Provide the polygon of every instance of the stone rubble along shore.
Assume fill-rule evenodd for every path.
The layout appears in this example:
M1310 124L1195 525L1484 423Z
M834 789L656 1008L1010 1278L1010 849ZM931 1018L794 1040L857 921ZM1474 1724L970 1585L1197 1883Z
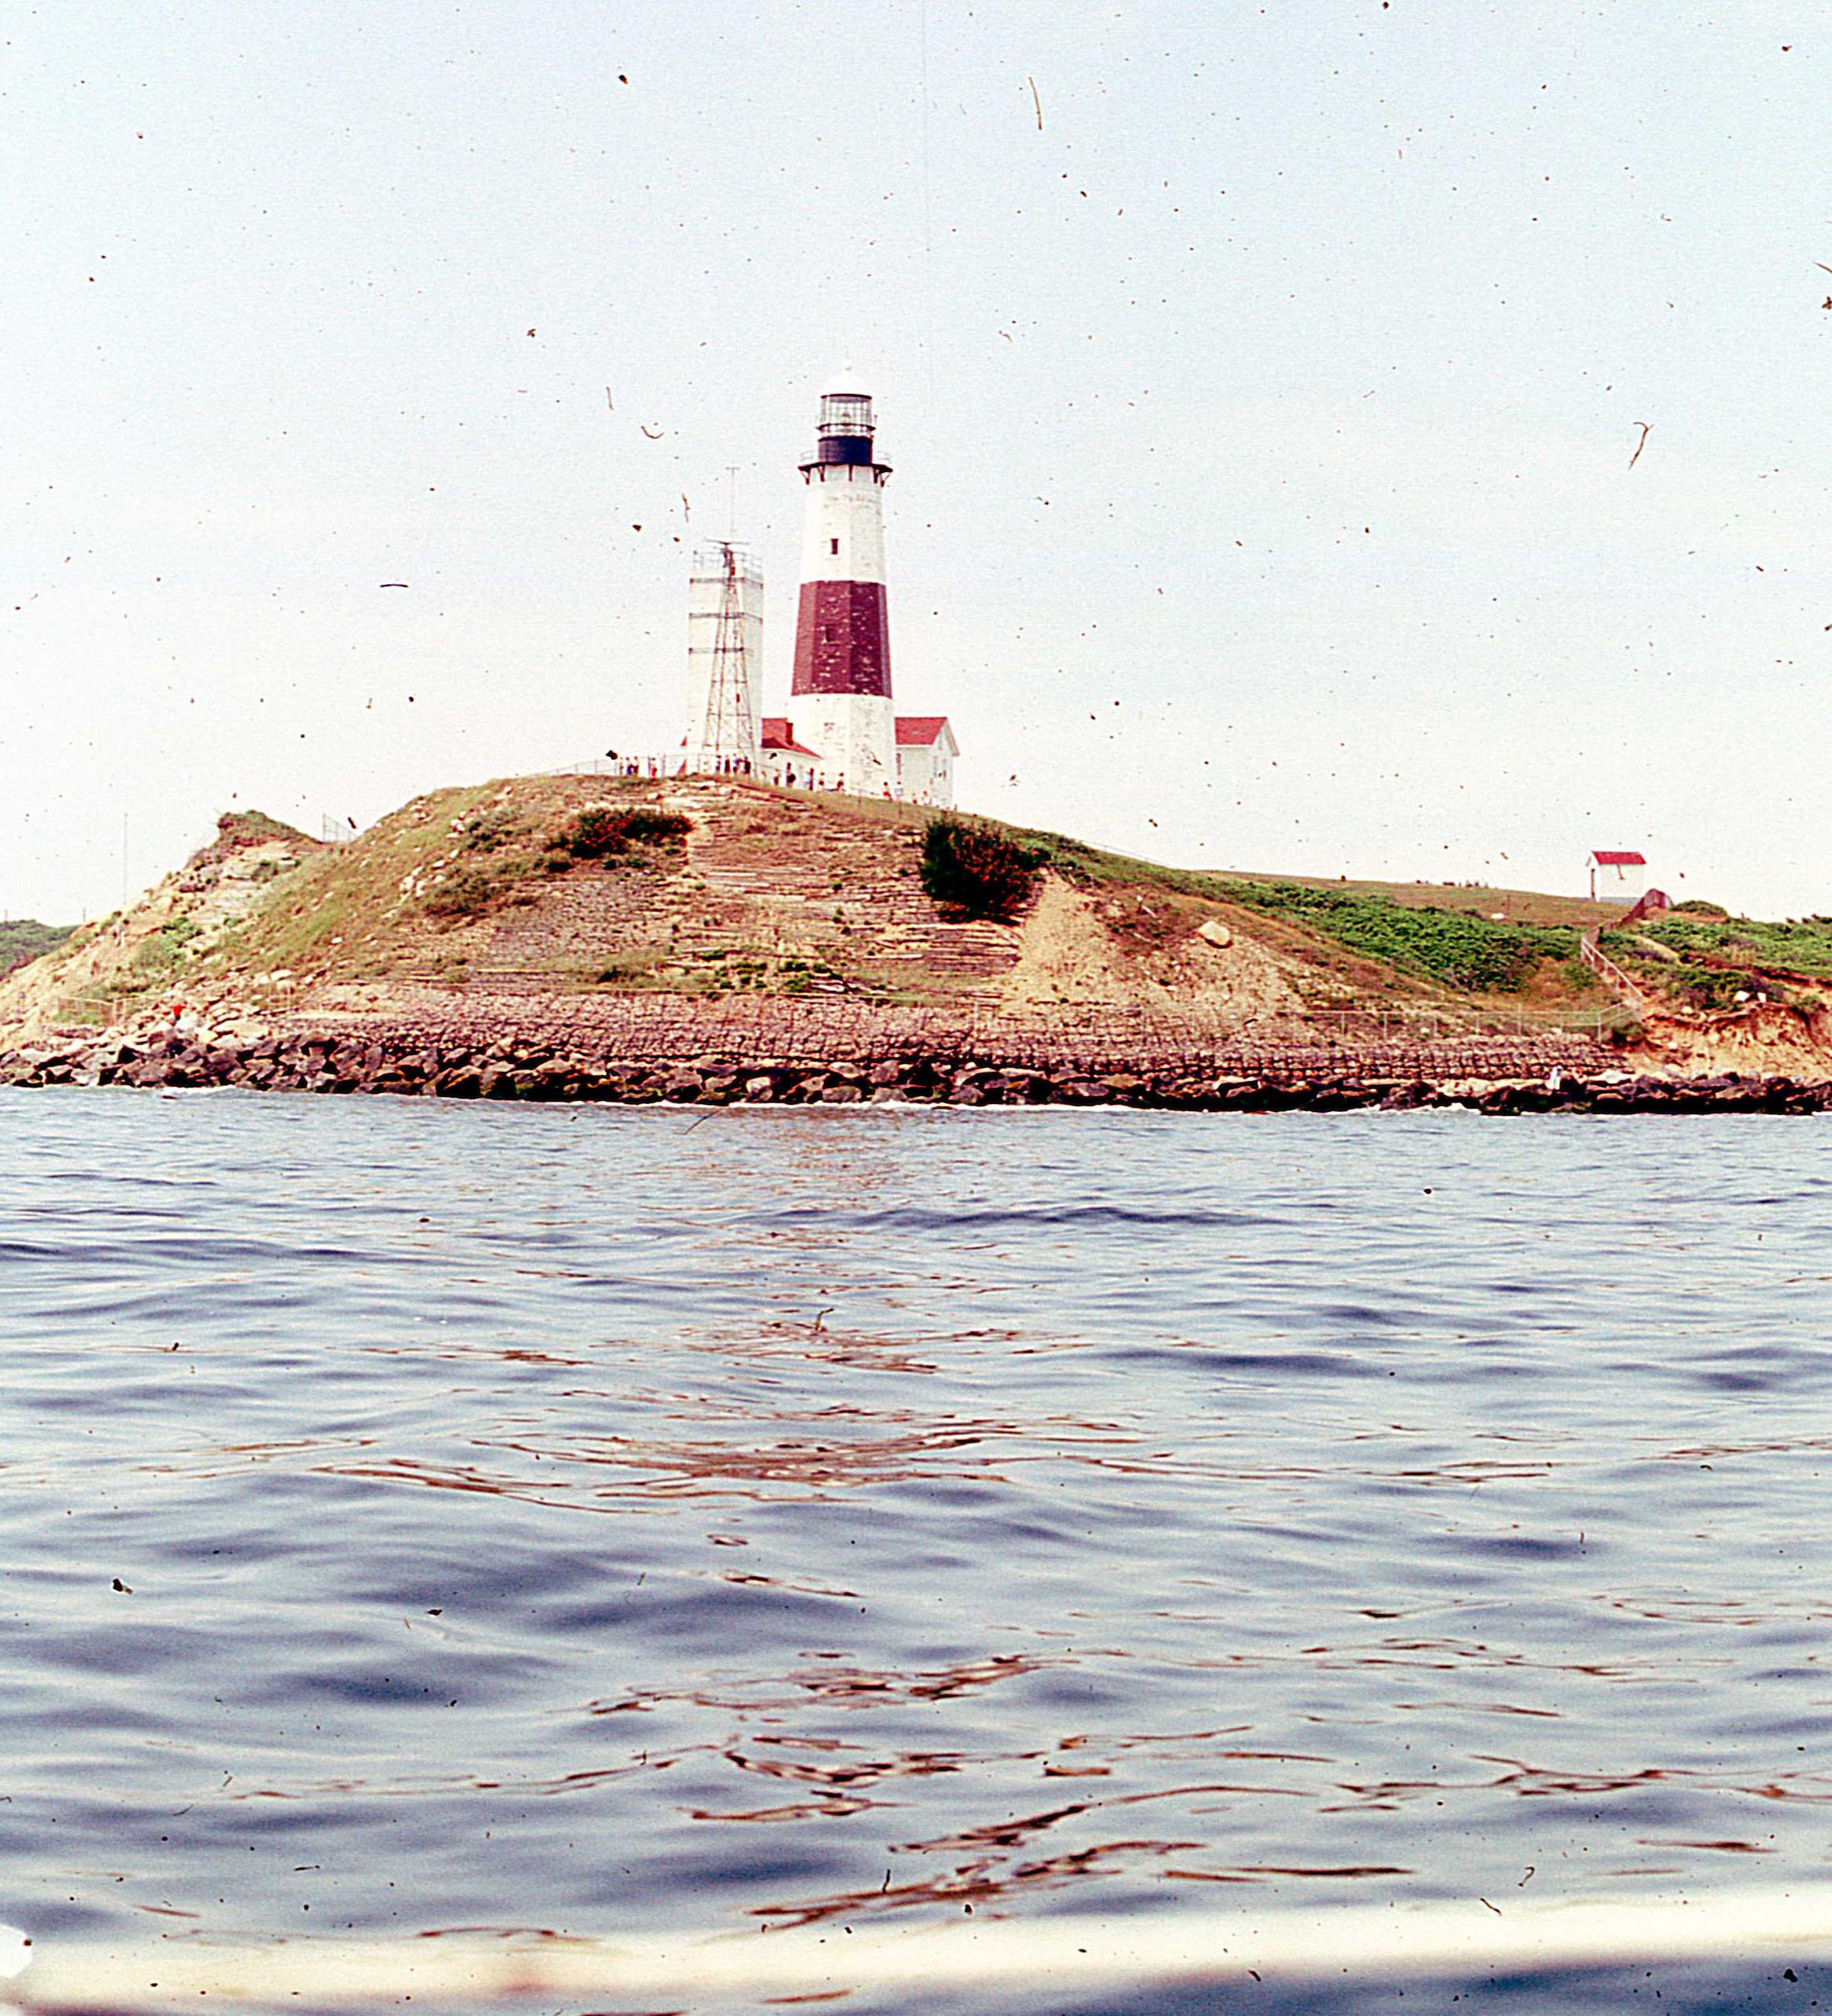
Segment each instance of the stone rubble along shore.
M1832 1109L1832 1084L1727 1073L1707 1077L1631 1076L1616 1070L1481 1080L1450 1056L1438 1076L1394 1074L1387 1055L1361 1060L1340 1047L1287 1052L1247 1072L1219 1068L1225 1060L1145 1063L1132 1070L1014 1064L966 1054L901 1055L837 1062L699 1056L689 1060L622 1059L536 1041L432 1042L344 1030L248 1037L164 1032L136 1038L92 1035L0 1054L0 1085L207 1088L555 1102L713 1106L892 1104L1113 1106L1172 1110L1407 1110L1450 1106L1491 1113L1557 1111L1815 1113Z

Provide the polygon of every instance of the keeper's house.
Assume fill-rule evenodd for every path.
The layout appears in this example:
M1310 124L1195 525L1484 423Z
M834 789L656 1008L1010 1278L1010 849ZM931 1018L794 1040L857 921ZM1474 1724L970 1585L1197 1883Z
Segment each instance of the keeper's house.
M899 796L905 799L937 807L951 807L955 804L953 764L960 751L946 717L897 716L895 723Z
M895 717L896 796L903 800L940 807L951 807L955 803L953 762L960 752L946 717ZM800 742L789 718L764 716L761 722L760 762L762 773L771 783L809 790L833 790L842 788L842 780L822 753ZM894 795L887 787L882 795Z

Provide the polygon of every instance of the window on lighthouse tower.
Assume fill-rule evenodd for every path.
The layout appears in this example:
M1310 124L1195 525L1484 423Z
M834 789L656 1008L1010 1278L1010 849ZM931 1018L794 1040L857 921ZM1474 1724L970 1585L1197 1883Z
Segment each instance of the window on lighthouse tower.
M831 537L829 542L831 555L838 556L840 550L840 540L837 537Z

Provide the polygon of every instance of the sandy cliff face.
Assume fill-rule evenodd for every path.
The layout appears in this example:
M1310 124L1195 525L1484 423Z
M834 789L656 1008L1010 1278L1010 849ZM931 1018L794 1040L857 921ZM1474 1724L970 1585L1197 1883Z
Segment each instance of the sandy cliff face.
M1221 905L1164 894L1084 889L1046 872L1032 908L1018 931L1015 959L1000 984L1000 999L1015 1010L1046 1012L1056 1008L1147 1008L1168 1013L1194 1013L1242 1025L1255 1021L1302 1016L1306 1008L1305 981L1315 980L1299 961L1245 936L1236 919L1222 923Z
M320 843L267 822L240 831L226 814L223 836L120 914L81 927L58 949L0 980L0 1036L13 1043L34 1042L57 1027L120 1021L157 1007L172 1012L195 990L213 1001L223 990L206 974L240 927L279 883L295 874L304 860L323 850Z
M1643 1042L1635 1051L1638 1062L1702 1076L1734 1072L1749 1076L1783 1075L1813 1082L1832 1077L1832 1004L1823 993L1797 984L1795 1002L1755 1002L1737 1010L1688 1017L1652 1014L1643 1025Z

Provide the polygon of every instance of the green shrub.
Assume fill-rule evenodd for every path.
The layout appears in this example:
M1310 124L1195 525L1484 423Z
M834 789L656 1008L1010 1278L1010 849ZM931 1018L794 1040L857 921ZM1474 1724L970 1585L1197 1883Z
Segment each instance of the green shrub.
M1692 1008L1705 1011L1727 1010L1739 1006L1735 998L1739 992L1749 992L1749 977L1734 970L1686 964L1676 967L1666 967L1649 976L1657 985L1662 984Z
M1597 976L1578 958L1573 958L1564 962L1561 969L1561 978L1567 992L1580 995L1594 992L1601 984Z
M637 809L623 814L623 832L626 840L635 844L667 844L684 841L692 828L692 822L683 815Z
M934 901L973 918L1013 922L1032 899L1043 857L1039 851L1021 847L991 828L944 815L930 820L925 830L920 873L922 888Z
M632 844L663 844L682 842L691 830L691 821L682 815L641 809L618 810L604 805L585 807L576 815L571 826L554 844L579 858L601 858L624 853Z
M429 915L456 919L477 917L490 906L504 891L505 883L485 870L467 866L451 868L427 892L423 906Z
M480 812L465 822L460 832L460 844L465 851L475 852L493 852L503 846L520 833L522 822L507 810L499 807Z
M579 858L595 858L623 851L628 844L623 829L622 815L608 807L589 807L578 813L570 829L557 841L557 847Z
M131 963L133 972L156 977L173 972L183 961L187 945L201 934L203 928L189 916L182 915L168 921L142 941L136 948Z

